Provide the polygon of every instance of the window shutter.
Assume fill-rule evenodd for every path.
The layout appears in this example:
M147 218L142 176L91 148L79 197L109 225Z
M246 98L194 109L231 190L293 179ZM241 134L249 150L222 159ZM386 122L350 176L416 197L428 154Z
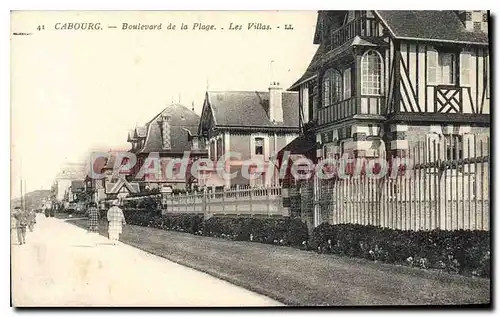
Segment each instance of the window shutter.
M489 54L487 54L485 59L486 65L485 69L486 75L486 98L490 98L490 75L491 77L490 70L490 63Z
M347 68L349 69L344 70L343 80L344 90L344 99L348 99L352 96L351 89L351 68Z
M437 69L438 69L438 53L435 49L431 49L427 51L427 74L428 82L431 83L435 84L439 82L440 80Z
M466 51L460 54L460 85L466 85L466 86L470 85L470 72L471 74L470 67L471 53Z

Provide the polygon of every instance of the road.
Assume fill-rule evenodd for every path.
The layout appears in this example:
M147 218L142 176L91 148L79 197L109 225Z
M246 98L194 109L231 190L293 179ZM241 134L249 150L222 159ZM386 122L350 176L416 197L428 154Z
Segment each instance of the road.
M124 244L113 247L103 235L92 238L82 229L55 218L49 218L39 215L35 231L27 234L27 244L18 246L16 238L13 242L11 255L12 265L12 304L17 307L43 306L47 307L62 306L78 306L177 307L194 306L198 307L245 306L278 306L282 304L264 296L249 291L203 273L174 263Z

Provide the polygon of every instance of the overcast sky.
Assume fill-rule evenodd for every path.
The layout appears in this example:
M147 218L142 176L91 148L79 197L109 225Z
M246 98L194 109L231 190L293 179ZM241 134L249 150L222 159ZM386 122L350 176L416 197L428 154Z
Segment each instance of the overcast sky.
M312 43L316 19L316 11L246 12L124 12L13 12L11 32L33 33L25 36L12 36L11 48L12 148L11 180L13 197L18 197L21 169L29 191L50 188L56 174L65 162L82 162L90 150L129 149L126 139L128 130L149 120L173 100L189 106L194 102L195 111L200 113L207 82L210 90L267 90L271 76L270 65L274 59L274 78L286 89L302 75L316 49ZM65 22L100 22L104 30L91 32L55 31L55 24ZM164 29L170 22L177 25L176 31L123 31L122 23L162 24ZM193 23L214 24L217 30L213 31L192 30ZM273 30L247 30L248 23L270 24ZM243 25L241 31L228 31L230 22ZM179 30L181 23L188 24L189 30ZM284 30L284 24L291 24L294 30ZM36 31L37 25L44 25L44 30Z

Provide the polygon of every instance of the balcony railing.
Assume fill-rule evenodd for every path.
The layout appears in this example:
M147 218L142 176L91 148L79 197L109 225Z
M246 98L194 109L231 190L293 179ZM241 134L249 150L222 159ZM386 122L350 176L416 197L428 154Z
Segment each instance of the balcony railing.
M342 45L356 36L367 37L377 37L381 36L381 30L380 24L375 18L369 17L359 17L346 24L340 28L332 31L329 45L327 45L329 49L334 49Z
M320 108L318 111L318 124L323 125L356 115L361 114L384 115L384 96L375 96L361 95L363 96L349 98L328 106Z

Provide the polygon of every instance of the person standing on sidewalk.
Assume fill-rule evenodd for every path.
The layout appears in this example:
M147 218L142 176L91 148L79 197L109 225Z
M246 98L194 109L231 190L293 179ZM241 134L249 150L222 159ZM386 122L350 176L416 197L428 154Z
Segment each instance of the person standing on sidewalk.
M36 223L36 214L34 210L32 208L31 211L29 211L27 215L28 227L31 233L32 231L33 233L34 226Z
M99 234L99 221L100 215L99 211L95 202L91 202L90 204L89 202L88 215L88 231L92 236L93 242L96 243L96 239Z
M122 232L122 226L126 224L125 218L122 210L118 207L119 201L115 200L112 207L108 210L107 214L108 226L108 237L112 242L113 245L117 245L119 240L119 236Z
M16 227L19 244L22 245L26 243L26 227L28 223L27 216L27 214L19 207L15 207L14 216L16 220Z
M49 217L49 212L50 212L48 208L48 202L44 200L43 203L42 209L43 209L46 219L47 218Z

